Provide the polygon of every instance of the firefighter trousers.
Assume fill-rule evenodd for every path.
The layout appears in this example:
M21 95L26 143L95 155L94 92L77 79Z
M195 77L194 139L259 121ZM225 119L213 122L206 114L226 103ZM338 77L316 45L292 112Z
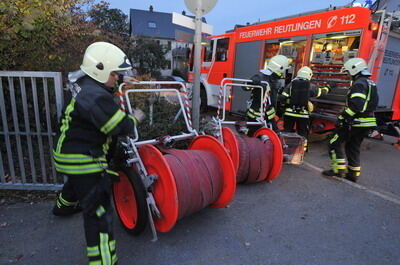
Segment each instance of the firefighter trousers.
M112 222L113 217L110 194L111 192L111 185L108 189L99 186L103 177L101 173L99 174L77 175L69 175L67 181L64 185L62 191L57 200L57 205L65 206L72 203L73 204L79 202L83 209L84 228L87 245L87 255L89 259L89 265L113 265L117 263L115 240L113 239ZM89 205L95 205L94 210L87 211L86 203L82 203L82 201L87 201L88 197L93 203L89 202ZM88 196L88 194L93 194L93 188L97 188L96 196Z
M349 176L356 177L360 176L361 169L360 162L360 147L363 140L368 135L372 128L366 127L352 127L350 128L342 127L337 128L329 141L329 153L331 161L331 167L334 172L339 174L343 176L345 172L346 168L346 156L348 161L347 167ZM343 143L345 148L345 154L342 149Z
M309 131L309 118L292 117L292 116L285 115L284 118L284 130L288 132L295 132L300 135L308 139Z
M306 139L304 149L306 152L308 149L308 145L309 125L309 118L294 117L286 115L284 117L284 131L289 132L295 132Z

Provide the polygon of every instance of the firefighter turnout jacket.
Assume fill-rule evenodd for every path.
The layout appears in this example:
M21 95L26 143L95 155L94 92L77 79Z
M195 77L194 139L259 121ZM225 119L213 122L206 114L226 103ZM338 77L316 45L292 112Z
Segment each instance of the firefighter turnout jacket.
M267 69L268 70L260 70L260 72L252 76L251 79L253 81L252 85L260 85L264 87L264 92L269 86L270 94L271 104L266 106L266 111L265 116L266 120L272 120L276 114L276 110L277 96L279 88L279 82L280 77L275 73ZM262 101L261 94L261 89L254 88L250 87L246 87L246 90L251 90L251 99L250 97L251 104L247 111L247 116L253 119L261 118ZM269 84L262 83L262 81L265 81Z
M345 122L353 127L377 127L376 120L374 113L375 109L377 108L379 99L376 84L370 80L368 76L359 75L356 76L352 85L349 90L347 95L346 106L342 114L338 118L339 122L341 120Z
M64 110L60 122L60 128L56 138L53 154L56 169L58 172L70 175L82 175L103 172L108 166L106 158L111 142L112 136L122 135L126 135L130 133L134 130L134 126L137 122L136 118L120 110L118 105L114 100L112 88L108 88L89 77L86 76L79 79L74 85L77 93L73 93L71 100Z
M310 81L302 78L296 77L291 83L287 85L279 96L279 102L284 103L285 107L284 115L293 117L298 118L309 118L311 110L309 107L310 102L309 101L310 98L317 98L321 96L326 95L329 91L329 86L318 87L310 83Z

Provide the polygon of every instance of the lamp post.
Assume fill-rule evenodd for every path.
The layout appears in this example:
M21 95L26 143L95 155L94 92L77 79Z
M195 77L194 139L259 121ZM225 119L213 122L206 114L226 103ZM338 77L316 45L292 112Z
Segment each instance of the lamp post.
M195 24L194 47L195 51L194 56L194 72L195 78L192 97L192 105L193 125L194 129L199 130L200 110L200 87L201 53L201 48L202 26L202 19L203 15L207 13L213 9L217 2L217 0L184 0L187 7L195 16Z

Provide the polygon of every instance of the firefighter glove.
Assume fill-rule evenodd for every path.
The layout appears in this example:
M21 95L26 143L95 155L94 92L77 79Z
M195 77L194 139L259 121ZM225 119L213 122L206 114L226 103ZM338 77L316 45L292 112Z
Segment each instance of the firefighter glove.
M256 75L251 78L252 82L252 85L261 85L261 79L259 75Z

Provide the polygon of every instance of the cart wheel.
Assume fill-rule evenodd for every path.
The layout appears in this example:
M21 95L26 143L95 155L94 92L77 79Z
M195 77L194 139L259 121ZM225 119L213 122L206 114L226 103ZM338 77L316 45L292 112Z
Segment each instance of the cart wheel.
M124 168L118 171L120 180L113 184L113 196L116 212L124 228L130 233L134 235L140 234L146 227L148 220L148 216L146 200L146 194L145 189L139 175L134 172L131 168Z

